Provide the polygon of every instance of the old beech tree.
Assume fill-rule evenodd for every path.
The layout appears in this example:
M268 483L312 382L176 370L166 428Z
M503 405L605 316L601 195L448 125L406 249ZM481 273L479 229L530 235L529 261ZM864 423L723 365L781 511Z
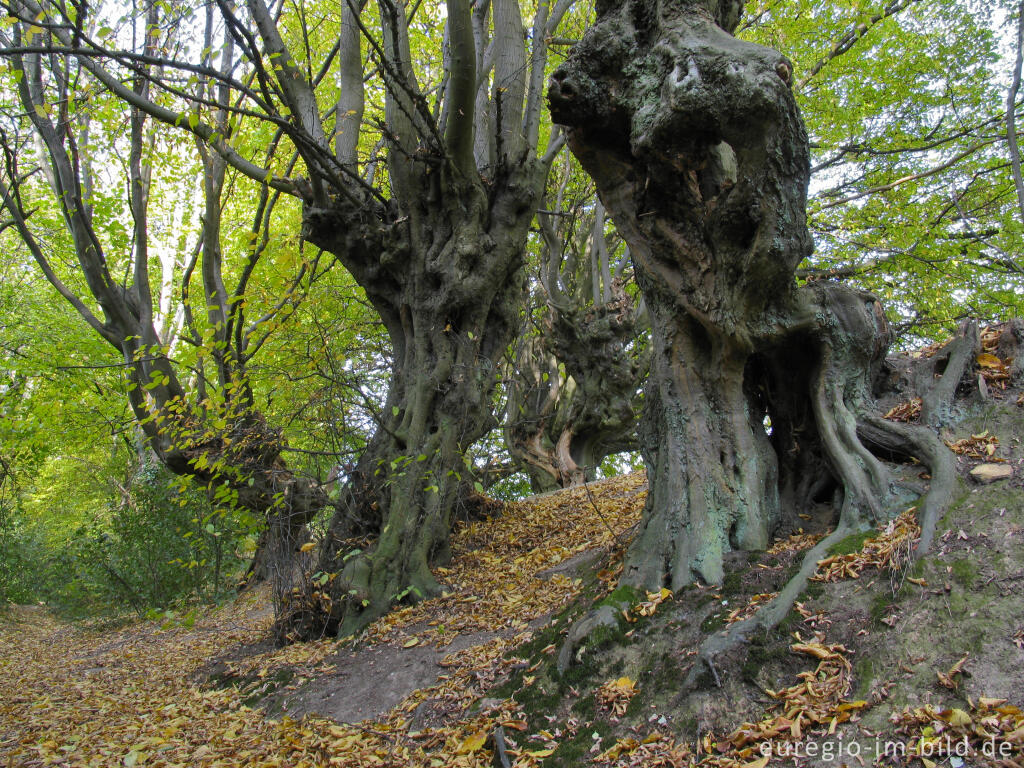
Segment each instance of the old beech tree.
M631 251L635 272L651 317L653 347L643 437L651 489L641 527L626 557L624 582L642 588L681 587L697 577L714 584L723 578L723 556L731 549L761 549L782 518L812 509L814 500L834 500L825 513L837 519L836 530L811 552L799 577L756 617L729 630L733 640L782 617L811 565L832 542L864 523L886 518L898 496L888 471L870 449L884 449L888 455L913 455L930 466L934 480L919 509L926 530L918 550L926 549L935 514L949 500L952 457L929 428L890 423L872 414L873 388L884 365L891 335L879 302L871 295L833 283L796 284L795 269L812 250L805 211L809 172L808 140L791 90L792 64L776 51L732 37L741 8L734 0L598 0L598 20L550 82L549 97L554 120L569 127L569 146L596 182L602 200ZM720 637L704 649L706 661L728 641ZM954 387L966 363L945 367ZM577 640L589 624L585 620L574 633Z
M606 456L637 448L636 426L641 386L647 371L645 312L626 292L628 255L613 252L622 242L606 233L606 213L599 201L595 204L592 183L579 188L571 184L580 173L568 162L558 169L557 182L538 216L543 247L538 266L535 300L542 307L529 313L518 341L507 391L505 442L512 459L529 475L535 493L576 486L593 477Z
M137 311L102 270L94 277L86 261L104 264L89 234L92 213L75 160L73 119L45 104L84 105L96 89L113 95L130 111L132 137L160 129L189 133L207 159L207 215L216 208L224 172L247 176L259 185L257 194L294 196L301 201L304 241L341 261L361 287L386 326L394 353L389 389L375 434L346 482L318 562L307 571L334 575L330 583L295 590L277 618L281 640L356 628L404 597L414 599L440 593L428 563L445 554L455 507L470 484L463 451L495 424L491 406L500 361L517 327L525 293L523 267L526 238L551 162L562 143L557 131L540 151L547 42L571 6L572 0L540 1L527 29L517 0L450 0L445 4L347 0L339 5L311 4L298 11L279 3L153 4L143 15L103 18L106 9L38 0L9 0L3 7L16 21L3 53L26 75L21 97L57 171L57 191L102 319L82 315L130 361L162 342L149 331L144 227L137 227L134 289L141 298ZM139 417L171 423L167 430L186 430L194 409L173 407L183 393L163 354L143 354L135 367L141 382L160 381ZM276 133L270 148L247 146L246 131L268 123ZM145 193L143 156L131 156L136 212ZM206 308L231 315L230 295L213 293ZM27 219L15 196L18 174L8 179L8 207ZM291 515L285 533L289 539L309 516ZM195 28L208 30L201 50L187 39ZM373 547L350 545L353 536L373 539ZM74 80L63 75L64 62L73 62ZM203 247L219 248L212 232Z

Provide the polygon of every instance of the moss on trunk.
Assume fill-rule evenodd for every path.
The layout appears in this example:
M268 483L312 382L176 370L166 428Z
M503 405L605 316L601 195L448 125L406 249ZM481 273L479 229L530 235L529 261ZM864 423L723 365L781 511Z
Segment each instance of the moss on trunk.
M570 127L569 146L594 178L603 202L629 246L637 279L652 317L653 359L646 391L643 443L651 486L642 526L627 556L626 582L647 588L678 587L697 577L716 583L723 579L722 557L731 549L762 549L780 519L804 511L810 502L832 496L833 504L818 506L830 523L849 530L886 514L894 498L889 475L857 435L872 402L872 388L891 338L883 312L874 296L835 284L796 285L795 269L813 248L804 213L810 165L807 138L790 86L791 63L777 51L733 38L739 5L706 0L661 5L644 0L616 0L600 4L597 22L552 78L549 99L555 120Z

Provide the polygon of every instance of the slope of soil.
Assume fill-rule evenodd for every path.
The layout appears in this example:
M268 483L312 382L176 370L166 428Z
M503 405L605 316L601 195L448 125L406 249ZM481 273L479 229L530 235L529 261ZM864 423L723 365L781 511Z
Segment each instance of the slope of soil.
M41 607L10 607L0 619L0 765L17 766L564 766L707 766L711 768L865 765L1024 766L1024 595L1024 452L1024 411L1010 399L978 409L943 438L964 450L959 498L939 525L932 554L911 569L906 566L915 531L913 513L905 513L883 530L852 537L837 547L808 589L783 625L716 659L694 692L679 693L701 641L766 602L799 566L803 554L825 531L787 530L768 552L733 553L724 585L642 595L617 584L622 552L644 502L643 476L628 476L507 506L504 516L467 525L455 537L452 563L437 574L450 590L444 597L390 613L355 641L324 640L275 650L268 642L270 619L265 594L249 594L202 617L191 627L138 623L112 631L61 623ZM601 628L576 650L571 667L559 674L555 661L567 630L596 604L629 605L616 628ZM967 470L982 462L1010 465L1013 477L986 486L967 479ZM907 482L923 485L920 466L897 467Z
M694 585L649 608L636 608L613 629L591 637L564 674L548 661L530 675L510 678L499 690L534 715L529 729L550 736L544 765L702 766L762 768L767 764L808 766L879 765L1024 766L1024 494L1024 459L1019 442L1024 434L1024 410L1009 400L981 407L943 437L966 453L959 458L962 478L957 501L939 524L932 554L911 568L909 555L917 530L913 512L907 511L882 531L853 536L840 544L781 626L716 659L694 692L679 693L702 640L765 603L798 566L800 556L821 533L797 531L763 553L734 553L721 588ZM984 462L1011 467L1012 478L984 486L966 478L968 470ZM909 466L895 468L911 483L922 471ZM567 615L565 627L584 612Z

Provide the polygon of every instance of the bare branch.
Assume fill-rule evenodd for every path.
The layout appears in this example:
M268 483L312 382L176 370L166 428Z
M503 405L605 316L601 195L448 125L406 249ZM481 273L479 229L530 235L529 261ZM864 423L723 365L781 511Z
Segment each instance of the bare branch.
M1022 178L1020 153L1018 144L1016 126L1016 103L1021 81L1022 65L1024 61L1024 0L1018 6L1018 13L1016 43L1016 54L1012 80L1006 100L1006 118L1007 140L1011 162L1012 174L1017 195L1021 219L1024 224L1024 178Z
M340 49L339 78L340 91L335 116L335 152L339 163L357 171L357 151L360 127L363 118L364 108L363 60L357 10L352 3L344 2L342 6L341 32L339 38Z
M881 10L864 21L858 22L845 32L834 44L831 50L821 59L796 83L795 90L800 90L830 62L849 51L871 29L890 17L899 13L920 0L893 0Z
M888 191L909 182L932 176L942 172L957 164L962 160L985 147L995 143L996 139L989 139L975 144L959 153L949 160L935 167L913 174L906 175L891 182L866 189L852 195L836 200L826 202L816 206L816 212L846 204L876 193Z
M524 45L524 30L518 0L493 0L494 10L494 24L495 68L492 95L496 110L497 158L499 163L504 163L510 158L517 158L522 153L525 141L522 131L522 120L526 87L527 63Z
M445 135L446 144L454 165L461 172L468 175L476 171L473 153L474 105L477 81L476 70L476 48L473 33L472 19L469 0L447 0L450 53L449 97L448 118ZM507 3L515 0L500 0Z

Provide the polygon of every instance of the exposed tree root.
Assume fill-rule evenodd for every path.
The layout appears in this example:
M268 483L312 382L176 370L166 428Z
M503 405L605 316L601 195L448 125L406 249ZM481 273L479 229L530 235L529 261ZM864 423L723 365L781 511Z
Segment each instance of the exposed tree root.
M973 365L980 346L978 327L976 320L967 320L961 324L957 335L935 355L935 361L931 368L944 361L945 365L941 377L936 381L933 373L929 380L919 380L921 388L919 394L922 400L921 423L930 426L940 426L952 420L952 404L959 384L965 372Z
M496 755L499 760L503 768L511 768L511 764L509 760L504 734L504 730L502 726L498 725L494 729L492 734L496 750Z
M558 673L562 674L573 664L577 648L596 630L601 627L617 627L621 610L627 610L630 606L627 602L617 606L605 604L589 612L582 618L573 624L561 646L557 662Z
M651 372L646 386L643 438L650 488L641 528L625 556L622 583L640 589L681 588L698 578L709 584L722 583L726 552L764 549L783 516L792 519L831 495L839 513L835 530L807 554L799 571L774 599L748 619L704 640L684 688L693 688L706 669L719 682L714 658L783 621L830 545L870 522L881 524L899 501L892 475L870 446L923 460L935 478L921 502L923 536L914 556L927 552L938 515L948 504L954 482L951 456L929 429L952 419L954 399L979 347L977 324L964 322L957 337L930 357L903 361L901 384L923 397L926 427L902 427L869 415L893 337L881 305L873 295L835 282L794 283L793 272L812 247L804 216L809 169L807 139L788 83L791 66L775 52L729 37L737 21L727 3L684 0L672 14L649 14L634 0L600 2L597 22L552 78L549 99L555 121L569 126L569 146L594 179L622 237L629 243L636 278L651 316ZM588 634L619 619L620 606L604 604L572 627L558 661L564 670Z
M877 456L919 461L932 473L931 485L919 501L918 516L922 532L912 557L921 558L930 548L937 519L949 505L956 484L956 459L930 427L891 422L873 413L870 387L888 344L888 329L876 309L876 301L868 295L833 287L820 289L813 302L836 321L820 325L820 356L801 402L810 404L811 420L784 411L790 400L778 400L780 423L808 423L820 442L806 441L804 450L815 454L842 491L837 528L806 555L798 573L784 586L779 595L748 618L706 639L698 650L698 661L688 674L682 690L692 690L707 672L720 684L715 658L746 642L755 632L767 632L779 624L789 613L831 545L870 523L881 524L898 501L891 474ZM929 373L928 392L933 413L951 414L958 385L973 361L977 331L975 325L965 322L957 339L946 346L948 357L941 380ZM558 658L561 672L574 662L577 648L598 628L615 625L624 606L602 605L572 626ZM650 579L623 579L639 588L653 588L657 584ZM689 483L706 484L707 479L691 478ZM684 484L683 494L692 493L689 484Z
M926 554L930 547L938 518L948 507L954 491L956 480L956 462L953 454L931 430L925 427L889 421L874 414L866 414L858 425L858 434L868 443L875 448L917 459L928 467L931 475L929 489L921 499L918 508L918 517L921 528L921 536L913 554L915 560Z
M714 660L717 656L743 644L756 632L768 632L776 626L787 616L796 600L804 590L817 568L817 564L834 544L854 532L853 527L842 524L806 553L799 572L786 584L776 597L767 603L749 618L735 623L708 638L701 644L696 661L684 680L680 694L692 691L697 687L705 666L717 680Z
M952 453L932 431L926 427L890 422L874 414L867 414L858 422L857 433L870 447L919 460L928 467L932 477L929 489L919 502L918 513L921 535L913 554L915 561L927 553L933 539L937 519L949 507L956 481L956 464ZM858 529L855 517L847 514L844 503L844 512L836 529L806 554L799 572L789 581L776 597L751 616L706 639L698 651L698 661L691 669L683 684L683 693L697 687L705 665L717 682L718 675L713 662L717 656L745 643L756 632L769 632L785 618L817 569L817 564L833 545Z
M960 326L956 335L946 343L919 356L898 355L887 361L889 382L883 382L883 389L895 390L907 397L919 397L921 402L920 423L933 428L947 425L955 419L954 402L967 388L974 389L978 384L967 375L974 370L976 358L981 346L977 322L967 319ZM1001 354L1006 357L1013 357L1017 349L1015 327L1009 326L1000 338Z

